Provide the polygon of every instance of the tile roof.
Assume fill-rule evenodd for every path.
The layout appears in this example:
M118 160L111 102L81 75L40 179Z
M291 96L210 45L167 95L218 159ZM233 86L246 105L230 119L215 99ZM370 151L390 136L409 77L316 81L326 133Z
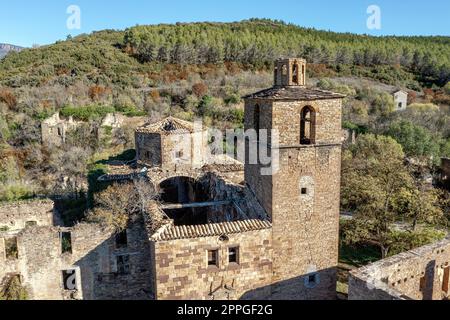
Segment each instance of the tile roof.
M265 220L251 219L253 220L243 220L228 222L207 224L203 225L190 225L176 226L168 224L163 227L151 237L152 240L157 241L167 241L181 239L189 239L203 237L220 236L226 234L236 234L246 232L266 229L270 229L272 226L269 221Z
M243 97L245 99L257 99L259 98L275 100L297 100L306 101L326 99L338 99L343 98L346 96L336 93L332 92L314 88L308 88L300 86L276 86L271 88L260 91Z
M141 133L150 133L171 134L180 134L191 133L195 132L194 124L190 122L179 119L173 117L169 117L155 123L148 123L143 126L136 129L136 132Z

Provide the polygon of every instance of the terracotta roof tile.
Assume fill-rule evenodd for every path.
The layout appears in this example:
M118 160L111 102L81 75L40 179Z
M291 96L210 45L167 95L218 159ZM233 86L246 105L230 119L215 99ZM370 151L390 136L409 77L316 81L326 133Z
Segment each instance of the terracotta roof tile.
M173 117L169 117L155 123L148 123L143 126L136 129L136 132L141 133L149 133L170 134L180 134L191 133L195 132L194 124L190 122L179 119Z
M259 220L256 219L252 220L245 220L210 224L202 225L164 226L165 229L160 232L155 233L151 238L155 241L167 241L181 239L189 239L203 237L219 236L223 234L235 234L245 232L267 229L271 228L272 226L270 222L266 220Z
M343 98L346 96L336 93L315 88L308 88L300 86L276 86L271 88L267 89L245 96L244 99L257 99L259 98L275 100L296 100L305 101L327 99L338 99Z

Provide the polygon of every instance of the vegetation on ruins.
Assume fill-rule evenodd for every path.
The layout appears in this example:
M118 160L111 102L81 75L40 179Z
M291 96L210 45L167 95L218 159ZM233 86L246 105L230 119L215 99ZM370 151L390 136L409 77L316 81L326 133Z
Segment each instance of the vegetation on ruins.
M150 202L156 198L157 194L152 184L145 180L136 180L132 182L118 183L113 184L103 191L95 195L95 207L87 214L87 221L91 222L100 223L113 229L119 231L126 229L130 221L136 218L147 210Z
M4 283L2 283L2 287L0 289L0 300L28 300L28 293L21 283L20 278L21 277L17 276L13 275L14 276L9 276L4 279L3 278Z

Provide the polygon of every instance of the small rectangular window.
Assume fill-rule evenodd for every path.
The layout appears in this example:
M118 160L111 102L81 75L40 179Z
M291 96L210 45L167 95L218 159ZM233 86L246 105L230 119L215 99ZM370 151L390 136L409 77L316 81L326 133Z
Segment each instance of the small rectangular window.
M151 159L151 152L150 151L146 151L145 154L145 155L147 159Z
M37 226L37 222L35 221L28 221L25 223L25 227L32 227Z
M72 269L68 270L64 270L62 271L63 285L64 290L74 291L77 290L77 285L76 270Z
M218 267L218 250L209 250L208 253L208 266L214 266Z
M123 230L123 231L116 234L115 237L116 248L118 249L122 248L126 248L128 244L127 234L127 230Z
M125 275L130 274L130 259L129 255L122 255L116 257L117 267L117 272L118 274Z
M18 259L18 249L17 238L15 237L11 238L6 238L5 241L5 246L6 258L9 260L14 260Z
M307 195L307 188L301 188L301 194L303 195Z
M61 232L60 236L61 240L61 250L63 254L66 253L72 253L72 244L71 233L69 232Z
M229 263L239 263L239 248L237 247L232 247L228 249L228 257Z
M179 151L177 152L176 153L176 158L178 159L182 159L184 154L183 151Z

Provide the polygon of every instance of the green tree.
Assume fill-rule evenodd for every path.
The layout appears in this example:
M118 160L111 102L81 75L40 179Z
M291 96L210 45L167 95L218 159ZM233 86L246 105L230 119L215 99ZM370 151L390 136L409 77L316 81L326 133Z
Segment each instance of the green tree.
M399 212L396 203L402 191L413 183L412 178L403 163L404 155L401 146L390 137L370 135L362 135L355 145L348 150L344 152L342 168L342 203L345 209L354 212L353 228L346 233L346 240L351 243L365 241L377 245L380 249L383 257L386 257L392 242L392 225L397 220Z
M436 161L439 157L439 148L440 150L439 140L435 137L426 129L409 121L399 121L391 124L386 133L402 145L403 149L407 156L422 159L428 158L429 160L432 156Z

